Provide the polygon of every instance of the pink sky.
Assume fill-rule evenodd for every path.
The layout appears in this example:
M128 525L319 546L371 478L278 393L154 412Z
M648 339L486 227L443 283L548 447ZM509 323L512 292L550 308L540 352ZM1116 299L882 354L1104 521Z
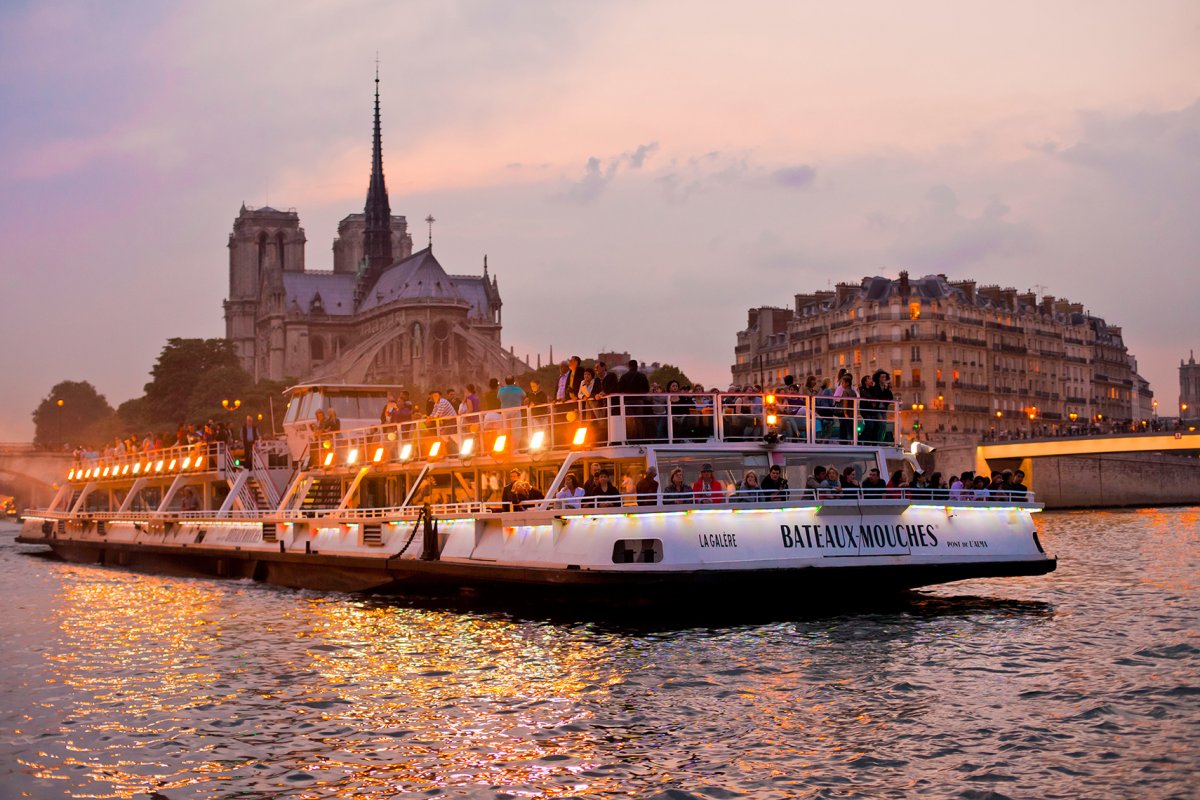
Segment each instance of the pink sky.
M1195 346L1200 244L1200 7L1192 3L741 3L392 3L168 4L147 2L110 8L92 3L8 4L0 12L0 192L5 348L0 441L29 439L32 409L60 379L89 380L115 405L137 394L167 337L223 335L221 302L227 292L227 237L240 203L297 208L307 233L309 268L328 268L336 220L362 208L369 162L372 74L378 50L382 77L385 164L393 211L408 216L421 243L426 213L437 216L435 252L450 272L477 272L486 252L504 295L505 340L523 354L628 350L641 359L671 361L704 383L728 383L735 336L752 304L789 305L792 294L877 274L936 272L1070 297L1119 326L1165 409L1176 402L1178 360Z

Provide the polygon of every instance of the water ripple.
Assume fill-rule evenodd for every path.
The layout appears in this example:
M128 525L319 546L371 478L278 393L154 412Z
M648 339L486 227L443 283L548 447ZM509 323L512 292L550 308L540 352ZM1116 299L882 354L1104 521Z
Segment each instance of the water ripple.
M559 608L504 611L272 589L258 584L169 578L49 561L11 542L11 529L0 530L0 576L7 588L0 663L9 679L0 691L0 725L9 765L0 775L0 797L224 798L583 797L726 798L967 798L1188 797L1200 758L1200 640L1195 622L1200 618L1200 516L1195 508L1174 510L1039 515L1040 536L1061 557L1060 571L1043 578L977 581L937 589L885 607L847 607L832 599L731 618L712 617L708 609L673 619L594 617Z

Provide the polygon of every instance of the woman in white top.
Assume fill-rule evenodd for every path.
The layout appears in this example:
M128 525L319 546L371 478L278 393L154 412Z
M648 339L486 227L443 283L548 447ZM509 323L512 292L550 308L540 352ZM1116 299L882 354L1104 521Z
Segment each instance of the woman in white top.
M561 508L572 508L576 509L581 508L581 499L584 495L584 489L578 485L577 479L573 473L569 473L565 476L563 486L555 496Z

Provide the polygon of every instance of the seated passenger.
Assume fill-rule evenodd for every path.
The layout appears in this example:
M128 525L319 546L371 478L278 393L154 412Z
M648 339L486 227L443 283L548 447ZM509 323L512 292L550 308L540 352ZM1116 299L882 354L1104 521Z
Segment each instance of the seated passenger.
M184 488L181 504L181 510L186 512L191 511L198 511L200 508L200 501L191 487Z
M691 488L684 482L683 469L678 466L671 471L669 478L669 483L663 488L664 504L678 504L691 502Z
M846 489L856 489L861 488L856 476L856 471L854 466L848 466L843 469L839 479L841 488Z
M762 480L761 484L764 494L764 500L777 501L785 499L789 490L788 480L782 476L782 469L780 465L776 464L770 467L767 477Z
M719 503L724 502L725 498L724 488L722 482L714 477L713 469L711 464L706 463L702 465L700 478L692 485L692 490L695 494L695 503Z
M341 430L341 426L340 421L334 408L330 407L326 415L323 429L328 433L335 433Z
M972 495L974 479L974 475L973 471L964 471L958 479L951 479L949 496L950 501L970 499Z
M1012 481L1009 489L1012 499L1017 502L1025 502L1029 489L1024 483L1025 475L1023 471L1018 469L1013 474Z
M635 487L638 505L656 505L658 500L657 496L659 485L656 478L657 472L656 467L649 467L642 474Z
M561 508L579 509L583 503L581 499L584 495L584 490L578 485L578 481L576 477L573 473L568 473L564 478L563 487L557 492L555 496Z
M880 496L880 491L886 487L886 483L882 480L879 468L872 468L868 470L867 477L862 480L861 487L864 491L864 497L875 496Z
M764 498L763 495L763 490L758 481L757 474L753 471L747 471L742 482L738 487L732 498L733 502L762 502Z
M906 494L908 483L905 478L903 470L895 470L887 483L887 487L884 493L884 497L891 499L903 498Z
M829 491L841 493L841 485L837 468L831 465L826 468L825 480L822 483L822 488Z
M991 493L989 489L989 480L985 477L981 475L975 477L973 485L974 489L972 495L973 499L980 500L986 500L990 498Z
M588 499L587 503L588 507L602 508L607 507L616 507L621 505L620 492L610 481L611 477L607 470L601 469L597 477L597 483L593 490L587 495Z
M515 509L515 504L517 501L516 494L517 486L520 481L520 471L514 468L509 471L509 481L503 488L501 497L505 511L511 511Z
M826 478L827 468L821 465L817 465L813 470L812 474L808 478L806 482L806 488L815 491L823 488Z

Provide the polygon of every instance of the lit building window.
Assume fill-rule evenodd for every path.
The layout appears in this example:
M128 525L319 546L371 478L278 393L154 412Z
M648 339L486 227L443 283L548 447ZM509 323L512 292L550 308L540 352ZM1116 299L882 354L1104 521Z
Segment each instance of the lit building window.
M912 302L909 306L909 311L910 319L915 320L919 319L920 315L920 302Z

